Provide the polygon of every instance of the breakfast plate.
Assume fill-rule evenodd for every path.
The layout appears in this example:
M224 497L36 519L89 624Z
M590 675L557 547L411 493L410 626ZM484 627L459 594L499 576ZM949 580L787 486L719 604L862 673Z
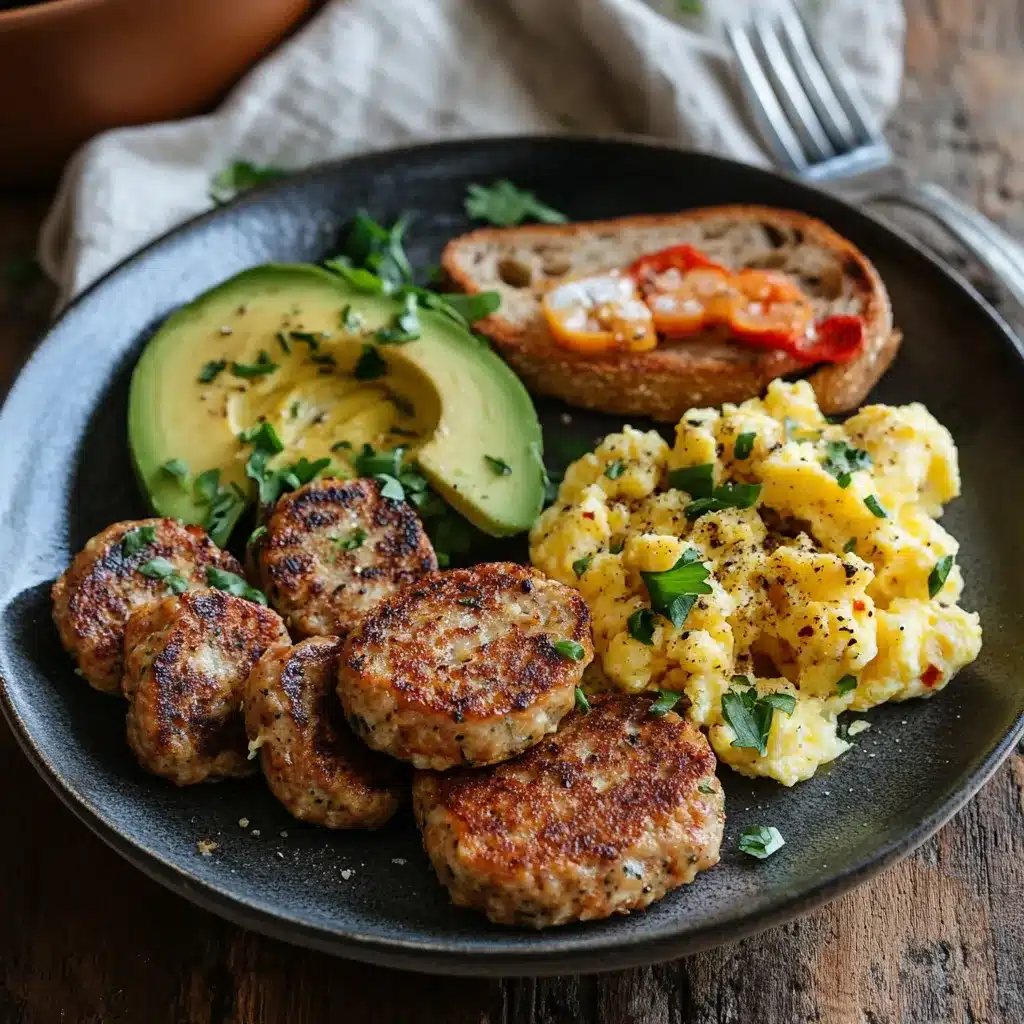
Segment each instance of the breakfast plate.
M4 480L0 541L0 691L6 716L31 762L71 809L130 862L189 899L241 924L299 944L396 967L465 974L544 974L619 968L678 956L779 923L851 888L923 842L970 798L1007 755L1024 727L1024 612L1017 597L1024 552L1014 540L1017 512L1024 499L1024 427L1017 412L1024 387L1024 356L1018 342L969 287L906 238L837 199L776 175L716 158L634 141L550 138L447 143L368 155L294 175L173 231L113 271L68 308L27 365L0 415ZM172 311L247 268L270 263L319 261L336 253L343 227L360 208L386 221L410 213L405 247L416 267L435 264L447 240L469 229L462 202L470 183L513 180L579 221L737 202L781 206L819 217L868 255L885 282L906 341L870 400L895 404L921 401L951 430L959 449L964 495L951 505L942 523L960 541L966 606L980 613L986 636L981 653L937 699L877 707L853 749L792 790L720 769L728 813L720 865L641 914L541 932L501 928L451 905L432 874L408 811L378 832L329 833L296 821L253 779L176 790L142 773L125 744L123 709L77 681L51 622L49 588L75 551L112 522L146 516L126 437L130 376L144 344ZM621 418L538 399L547 464L556 471L624 422ZM736 847L741 831L754 823L775 826L787 843L769 860L753 860ZM524 559L522 539L501 543L503 556Z

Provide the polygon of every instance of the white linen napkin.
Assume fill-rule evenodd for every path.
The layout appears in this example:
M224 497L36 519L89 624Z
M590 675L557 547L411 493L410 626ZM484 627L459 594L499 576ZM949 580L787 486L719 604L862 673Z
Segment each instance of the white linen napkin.
M215 113L186 120L113 130L92 139L70 161L40 237L40 262L59 285L62 304L136 249L184 219L208 207L211 176L236 159L295 169L323 160L395 144L446 137L574 130L644 134L758 163L768 162L749 126L733 78L722 31L724 21L768 9L787 0L549 0L332 0L313 20L244 78ZM878 117L883 120L897 99L902 68L903 12L899 0L803 0L808 17L834 59L853 77Z

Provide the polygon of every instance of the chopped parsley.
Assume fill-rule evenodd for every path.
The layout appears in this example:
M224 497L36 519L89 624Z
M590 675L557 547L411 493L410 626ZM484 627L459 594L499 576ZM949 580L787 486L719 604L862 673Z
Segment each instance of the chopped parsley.
M777 828L773 826L754 825L744 828L739 838L738 847L740 851L758 859L764 859L772 855L785 845L785 841Z
M590 554L574 561L572 564L572 568L577 578L579 578L586 573L591 563L594 556Z
M389 227L384 227L363 211L354 216L344 247L344 256L353 268L361 268L375 276L382 284L382 291L391 292L412 281L412 269L403 248L404 237L408 224L408 217L402 215Z
M267 451L270 454L278 454L284 450L284 445L271 422L263 420L252 427L244 430L239 434L239 441L244 444L252 444L255 448Z
M653 610L664 616L677 628L682 625L699 595L712 593L712 589L705 581L711 573L700 560L696 550L688 548L671 569L659 572L640 572L647 588Z
M418 340L421 336L422 330L417 311L417 298L415 293L407 292L404 296L402 310L395 315L393 325L389 327L380 329L375 332L375 337L380 344L402 344Z
M837 691L838 695L843 696L854 691L857 686L857 680L855 676L851 674L847 674L838 680L837 685Z
M615 460L606 467L604 472L604 476L611 480L616 480L626 471L626 463L622 460Z
M744 509L749 508L756 504L762 488L762 483L725 483L714 489L712 496L695 500L686 505L685 516L692 521L704 514L731 508Z
M383 474L398 477L402 470L405 448L400 446L388 451L377 452L370 444L364 444L360 453L353 460L354 468L359 475L372 477Z
M931 571L928 578L928 587L929 597L933 598L940 592L948 577L954 562L954 555L948 555L939 559Z
M283 331L277 331L275 337L279 345L286 355L291 353L291 348L286 335Z
M513 226L529 219L551 224L565 223L567 219L564 214L539 201L533 193L518 188L510 181L501 179L488 186L473 184L469 185L464 205L468 216L488 222L497 226Z
M459 605L476 609L480 609L482 606L479 598L471 597L467 597L465 598L460 598L456 601Z
M791 715L796 705L795 697L791 694L777 693L758 695L755 686L740 690L730 690L722 696L721 705L723 716L733 730L735 737L731 743L732 747L756 749L762 756L767 756L767 744L775 709Z
M355 528L344 537L331 537L332 542L336 544L341 551L352 551L357 549L362 546L368 535L364 529L360 528Z
M346 450L351 450L353 446L348 440L341 440L331 445L331 451Z
M391 500L398 501L404 501L406 498L406 492L400 480L388 474L377 474L375 478L380 485L380 491L381 497Z
M756 437L756 432L743 432L736 439L734 447L734 457L738 460L746 460L752 453Z
M261 524L254 528L246 542L246 546L247 550L252 550L256 548L262 543L268 532L266 525Z
M493 313L501 306L501 294L493 290L472 294L444 294L438 296L430 292L426 293L437 300L436 302L427 301L427 305L447 315L461 324L467 327Z
M586 715L592 710L591 705L584 691L581 687L575 687L575 709Z
M844 553L850 553L855 551L857 540L855 537L851 537L844 545L842 549Z
M484 456L487 463L495 474L501 476L506 476L512 473L511 467L502 459L489 455Z
M348 333L355 333L361 330L364 322L362 316L352 308L351 304L347 304L343 309L340 316L340 326Z
M332 367L337 365L335 357L329 353L319 353L315 352L310 355L311 361L315 364Z
M362 381L368 381L378 379L387 373L388 367L386 362L373 345L363 344L362 352L354 368L353 374L356 379Z
M156 541L156 528L151 525L137 527L127 532L122 536L121 547L123 554L128 557L134 556Z
M187 464L181 459L176 458L167 461L161 466L161 470L166 474L174 478L180 487L185 487L187 483L189 472Z
M173 593L179 595L185 592L188 588L188 581L177 572L173 563L162 557L155 557L139 567L139 572L144 576L164 582Z
M700 783L697 788L700 793L707 794L711 794L715 791L713 786L709 783Z
M585 655L585 649L583 645L574 641L565 639L559 639L552 642L553 648L562 658L576 662L582 660Z
M233 596L266 606L268 601L263 592L249 585L245 579L238 575L211 565L207 566L205 575L207 584L211 587L225 592Z
M209 197L216 205L221 205L236 197L240 193L260 184L286 176L287 172L281 169L269 166L262 166L243 160L236 160L213 176L209 190Z
M227 366L226 360L211 360L204 364L199 373L197 379L199 383L206 384L212 383Z
M220 482L220 469L214 468L203 472L193 481L193 495L198 504L207 506L207 513L204 524L212 540L220 546L226 543L238 515L247 503L245 495L234 483L229 487L222 486Z
M873 460L866 450L856 448L842 441L826 441L826 454L822 464L824 469L837 479L840 487L845 489L850 485L853 472L870 469Z
M627 621L627 625L630 636L637 641L649 646L653 644L653 638L655 625L654 621L655 615L652 609L642 608L632 612Z
M317 333L300 330L291 330L289 334L290 339L297 343L306 344L309 348L311 352L317 350L320 345L320 338Z
M683 695L680 692L667 690L659 690L659 696L651 705L648 711L649 716L658 718L663 717L674 708Z
M230 371L233 375L242 379L252 379L267 375L274 372L279 368L278 364L272 361L266 350L261 350L254 365L235 362L230 363Z
M623 550L625 545L623 541L618 542L614 543L609 546L609 554L620 554Z
M876 518L888 518L887 513L880 503L878 499L875 495L869 495L864 501L865 506L869 509Z
M714 490L714 463L704 463L697 465L673 470L668 473L668 483L671 488L683 490L695 498L710 498Z

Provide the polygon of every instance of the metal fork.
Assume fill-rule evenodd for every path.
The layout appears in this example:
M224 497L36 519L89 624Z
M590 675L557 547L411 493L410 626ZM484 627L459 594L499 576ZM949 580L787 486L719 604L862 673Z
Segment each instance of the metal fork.
M787 5L777 12L758 14L749 25L727 25L727 36L735 55L740 82L765 141L782 168L800 177L819 183L843 182L840 191L848 198L886 200L906 205L933 217L999 279L1024 310L1024 249L996 225L936 184L916 181L907 170L896 163L891 149L862 100L815 41L797 10Z

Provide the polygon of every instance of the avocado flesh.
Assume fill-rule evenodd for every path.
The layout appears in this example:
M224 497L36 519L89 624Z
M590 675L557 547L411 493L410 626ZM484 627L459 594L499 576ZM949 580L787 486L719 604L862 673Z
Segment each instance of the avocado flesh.
M129 442L140 483L156 513L204 525L209 509L195 498L191 482L202 471L219 467L222 485L236 484L254 501L254 486L244 473L251 446L240 443L238 434L264 418L273 424L285 447L269 466L330 457L336 474L353 475L351 459L366 442L381 450L403 445L435 490L458 512L491 536L509 536L531 528L543 501L540 427L530 397L515 374L479 340L442 314L420 309L421 338L404 344L374 344L374 331L392 325L401 304L389 297L355 292L333 273L310 265L267 265L243 272L172 314L147 344L133 374L129 403ZM352 373L367 343L387 362L387 373L375 380L358 381ZM248 379L231 374L231 364L257 365L261 356L278 366L273 372ZM162 467L175 458L186 462L191 475L185 487ZM228 363L210 384L199 383L201 369L210 361ZM344 329L341 317L346 307L362 321L357 331ZM501 476L486 456L505 462L512 472ZM315 346L296 338L293 332L316 335Z

